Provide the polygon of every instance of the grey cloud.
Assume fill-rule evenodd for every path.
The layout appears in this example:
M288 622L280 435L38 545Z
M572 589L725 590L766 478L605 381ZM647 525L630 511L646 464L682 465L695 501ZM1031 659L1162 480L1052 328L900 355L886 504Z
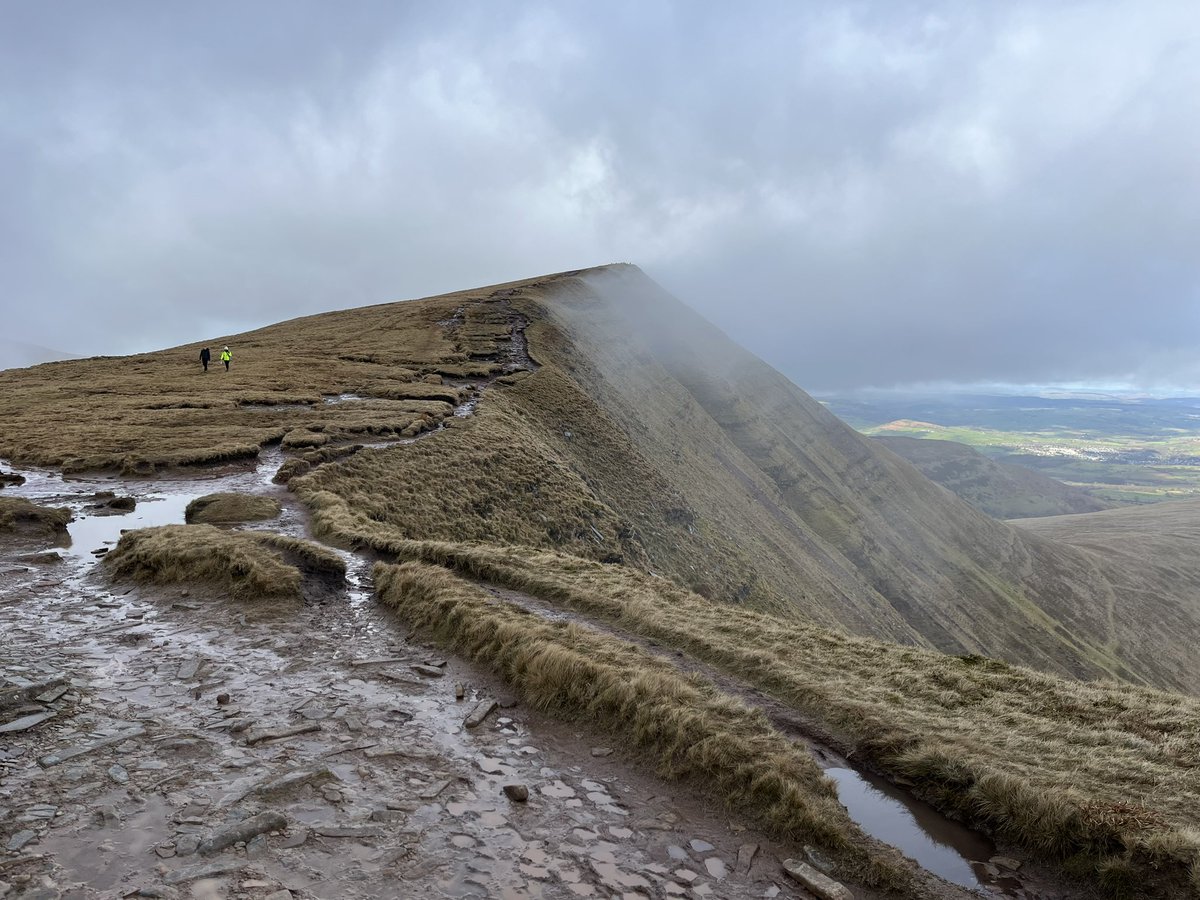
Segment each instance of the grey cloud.
M0 264L6 274L5 319L15 338L79 353L132 351L231 332L282 318L611 261L633 261L804 386L822 388L918 381L1200 380L1189 350L1197 337L1200 116L1200 9L1181 3L1011 3L700 4L677 2L574 4L215 3L185 8L152 3L17 5L0 39Z

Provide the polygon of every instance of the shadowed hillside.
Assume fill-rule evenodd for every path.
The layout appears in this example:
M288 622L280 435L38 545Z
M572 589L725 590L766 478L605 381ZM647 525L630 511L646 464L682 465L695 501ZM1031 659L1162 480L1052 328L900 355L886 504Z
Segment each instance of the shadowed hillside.
M1062 515L1093 512L1108 508L1106 504L1084 491L1021 466L995 462L967 445L951 441L877 435L874 439L915 466L926 476L992 517L1003 519Z

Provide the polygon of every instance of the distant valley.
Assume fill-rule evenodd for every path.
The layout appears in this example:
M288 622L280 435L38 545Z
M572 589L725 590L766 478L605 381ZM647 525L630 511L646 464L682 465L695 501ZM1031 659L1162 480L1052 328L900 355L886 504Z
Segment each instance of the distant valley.
M829 396L822 398L827 407L863 433L875 436L932 439L966 445L998 463L1017 465L1077 488L1105 506L1128 505L1200 496L1200 398L1147 398L1095 394L1030 396L947 394L938 397L881 393L873 396ZM1079 512L1083 509L1064 509L1060 512ZM1025 515L1054 514L1034 512Z

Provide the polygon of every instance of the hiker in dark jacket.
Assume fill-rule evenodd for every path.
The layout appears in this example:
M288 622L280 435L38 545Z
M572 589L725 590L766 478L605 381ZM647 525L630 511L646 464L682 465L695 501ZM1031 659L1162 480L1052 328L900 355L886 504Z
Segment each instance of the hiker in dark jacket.
M207 372L209 362L211 358L210 348L205 347L200 352L200 361L202 364L204 372Z

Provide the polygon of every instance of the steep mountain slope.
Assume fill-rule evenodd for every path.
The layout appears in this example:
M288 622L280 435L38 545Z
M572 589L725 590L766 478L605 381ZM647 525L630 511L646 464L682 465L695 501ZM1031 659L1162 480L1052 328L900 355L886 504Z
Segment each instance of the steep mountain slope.
M891 436L876 435L874 439L911 463L925 475L988 515L1001 519L1063 515L1093 512L1108 508L1106 504L1084 491L1021 466L995 462L969 446L952 441L925 439L897 435Z
M908 463L849 428L810 397L629 266L611 266L429 298L309 317L214 341L235 346L234 370L200 374L196 345L114 361L78 360L0 374L0 457L70 468L119 467L132 472L240 458L270 443L316 448L291 471L295 491L314 509L328 511L327 528L350 539L374 531L392 538L543 548L662 575L702 595L868 636L955 653L982 653L1077 677L1114 676L1200 692L1200 671L1189 665L1200 626L1195 573L1181 569L1175 582L1156 581L1154 591L1128 592L1138 573L1114 573L1109 560L991 519L924 477ZM401 438L433 429L439 432L416 444L353 452L352 440ZM450 414L485 383L493 386L469 420ZM518 356L525 371L506 375Z

